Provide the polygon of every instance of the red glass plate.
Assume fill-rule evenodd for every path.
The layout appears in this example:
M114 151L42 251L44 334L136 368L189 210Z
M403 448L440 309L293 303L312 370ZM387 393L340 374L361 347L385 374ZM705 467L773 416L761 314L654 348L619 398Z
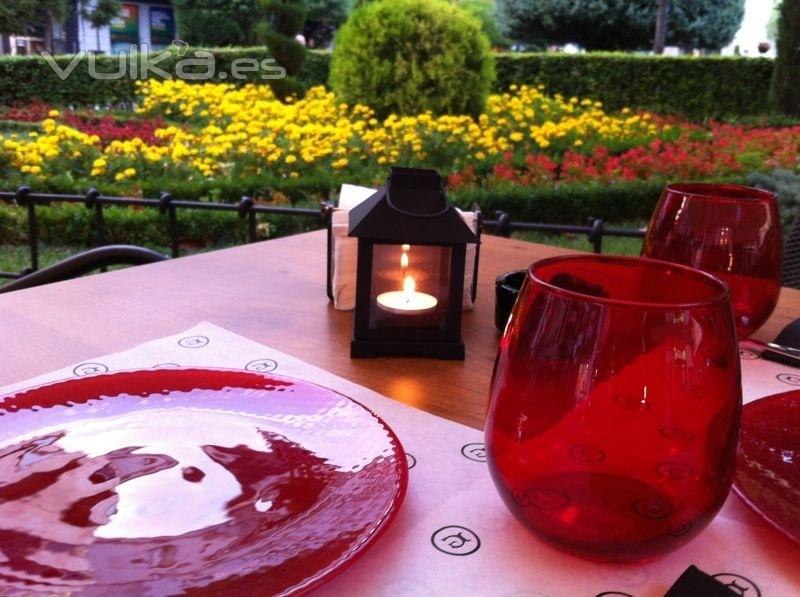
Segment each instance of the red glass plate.
M790 392L766 397L748 404L743 409L741 440L738 465L733 489L751 508L776 528L800 544L800 389Z
M164 369L125 372L74 379L28 390L0 399L0 593L167 595L291 594L308 592L363 552L391 522L403 499L408 479L405 455L397 437L379 417L347 397L309 383L255 372L202 369Z

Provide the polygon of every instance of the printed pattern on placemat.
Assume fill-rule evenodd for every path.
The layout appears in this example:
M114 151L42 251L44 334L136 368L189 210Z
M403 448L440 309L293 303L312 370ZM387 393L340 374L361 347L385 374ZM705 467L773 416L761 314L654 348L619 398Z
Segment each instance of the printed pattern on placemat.
M779 381L787 385L794 386L800 386L800 373L781 373L776 376Z
M469 460L477 462L486 462L486 452L485 443L480 442L479 442L465 444L461 449L461 454Z
M92 375L108 372L109 370L108 366L101 363L87 362L75 366L73 370L73 374L78 377L82 377Z
M741 575L729 573L721 573L713 575L715 579L729 588L736 594L748 597L761 597L761 592L757 585L753 581L746 577Z
M245 370L252 371L263 373L271 372L277 369L278 365L276 360L265 358L260 359L256 359L249 362L245 365Z
M199 335L194 336L190 336L182 338L178 341L178 345L184 348L203 348L209 344L209 338L205 336Z
M431 542L436 549L447 554L457 556L465 556L473 554L480 549L481 545L480 538L471 530L465 527L456 525L449 525L441 528L435 531L431 538Z

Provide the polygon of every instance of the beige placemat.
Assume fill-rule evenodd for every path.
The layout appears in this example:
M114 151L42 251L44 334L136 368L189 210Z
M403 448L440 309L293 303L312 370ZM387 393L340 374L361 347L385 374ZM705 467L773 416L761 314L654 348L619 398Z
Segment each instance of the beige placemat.
M100 356L34 379L0 389L0 394L55 380L116 370L171 366L212 366L271 372L311 381L352 397L378 413L394 429L409 455L410 477L407 498L392 526L364 556L317 592L326 595L394 595L593 596L603 594L640 597L661 596L690 563L739 587L746 597L800 595L800 548L766 525L732 495L720 515L694 542L651 564L621 566L597 564L561 553L536 539L503 505L486 470L482 433L404 405L285 354L206 322L185 331L138 346L124 352ZM745 401L800 386L800 371L761 360L755 346L742 347Z

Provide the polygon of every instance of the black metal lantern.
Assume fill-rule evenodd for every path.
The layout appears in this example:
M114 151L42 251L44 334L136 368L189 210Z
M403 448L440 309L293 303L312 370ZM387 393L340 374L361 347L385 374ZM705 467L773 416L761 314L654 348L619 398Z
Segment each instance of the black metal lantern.
M350 212L349 235L358 238L356 299L351 356L406 355L437 357L443 359L464 359L464 348L461 331L466 245L479 242L477 237L446 198L441 177L435 170L392 168L386 185Z

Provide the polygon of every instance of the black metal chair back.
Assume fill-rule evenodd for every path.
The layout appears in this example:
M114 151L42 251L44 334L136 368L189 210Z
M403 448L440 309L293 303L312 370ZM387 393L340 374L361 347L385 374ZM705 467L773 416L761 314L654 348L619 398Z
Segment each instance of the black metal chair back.
M119 265L140 265L167 260L167 256L149 249L132 245L108 245L91 249L75 255L40 270L33 272L6 284L0 288L0 293L4 293L74 278L104 267Z

